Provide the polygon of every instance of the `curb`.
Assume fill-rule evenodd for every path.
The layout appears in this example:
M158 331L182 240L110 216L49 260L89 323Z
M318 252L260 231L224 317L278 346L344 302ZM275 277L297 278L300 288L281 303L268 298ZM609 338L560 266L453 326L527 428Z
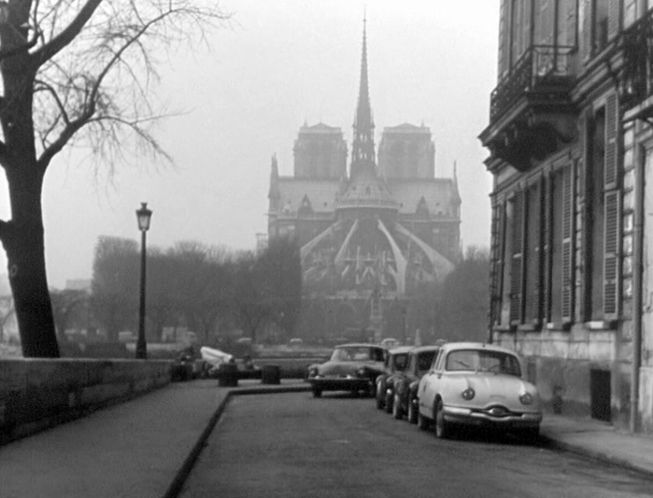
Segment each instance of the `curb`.
M626 459L612 456L606 453L600 451L590 450L580 445L564 442L542 433L540 437L543 442L554 449L571 453L603 463L619 467L643 475L648 478L653 478L653 470L647 467L644 467Z
M307 392L311 389L309 385L277 385L279 386L230 388L219 404L212 416L180 468L175 475L163 498L176 498L182 490L183 486L203 449L208 439L220 418L232 396L262 394L269 394Z

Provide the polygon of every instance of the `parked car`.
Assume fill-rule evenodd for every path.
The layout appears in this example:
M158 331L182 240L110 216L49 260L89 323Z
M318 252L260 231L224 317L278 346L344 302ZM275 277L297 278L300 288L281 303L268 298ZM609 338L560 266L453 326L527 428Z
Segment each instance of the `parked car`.
M393 388L392 392L393 398L392 406L391 410L394 418L399 419L406 415L410 423L417 423L417 389L421 378L430 368L440 348L438 345L415 347L408 352L408 359L406 369L400 372L394 374L392 384Z
M433 422L437 438L447 438L457 425L485 426L502 431L518 431L532 440L537 437L542 417L540 398L536 387L522 378L523 372L521 360L516 353L506 348L478 343L449 343L442 346L431 368L419 381L418 392L418 426L424 430Z
M349 343L336 346L327 362L320 364L309 365L307 380L311 385L314 397L320 397L323 391L349 391L356 394L360 391L365 391L369 396L374 396L375 390L375 380L378 375L383 372L387 351L386 349L377 345L365 343Z
M375 381L376 385L376 405L378 409L386 409L389 413L392 409L392 402L393 396L392 381L393 375L404 370L408 363L408 353L411 349L410 345L389 349L384 366L384 371L378 375Z

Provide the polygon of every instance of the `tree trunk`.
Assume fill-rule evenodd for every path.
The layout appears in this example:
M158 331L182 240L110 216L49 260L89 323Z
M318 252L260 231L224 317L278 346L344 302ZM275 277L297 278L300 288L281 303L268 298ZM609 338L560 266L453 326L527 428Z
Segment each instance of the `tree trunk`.
M22 223L14 221L8 222L2 240L8 259L8 274L14 300L15 309L24 357L59 357L59 353L46 274L43 227L39 208L38 215ZM18 187L10 179L9 184L10 193ZM19 197L28 196L24 191ZM40 204L40 194L37 202Z
M0 31L0 45L5 49L15 49L15 53L1 60L2 78L4 93L0 115L4 138L1 163L5 170L8 184L12 218L0 225L0 238L7 253L9 279L14 299L16 315L24 357L58 357L59 353L46 275L44 248L44 234L41 199L45 167L37 162L32 111L34 82L36 69L31 63L25 43L28 29L22 27L28 20L30 1L14 4L13 16L17 16L19 31L13 30L5 24Z

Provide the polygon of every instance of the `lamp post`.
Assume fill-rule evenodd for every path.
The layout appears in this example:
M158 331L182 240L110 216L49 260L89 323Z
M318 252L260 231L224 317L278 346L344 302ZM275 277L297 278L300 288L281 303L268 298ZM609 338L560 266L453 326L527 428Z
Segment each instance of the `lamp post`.
M141 232L141 262L140 285L140 295L139 318L138 334L136 348L136 359L147 359L145 332L145 295L146 273L146 233L149 229L152 211L147 208L147 203L142 202L140 209L136 210L138 227Z

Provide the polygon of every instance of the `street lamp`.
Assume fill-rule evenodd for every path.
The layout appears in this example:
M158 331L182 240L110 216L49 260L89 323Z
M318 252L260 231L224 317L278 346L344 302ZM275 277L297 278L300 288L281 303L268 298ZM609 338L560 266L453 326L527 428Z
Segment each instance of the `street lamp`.
M136 348L136 359L147 359L145 332L145 294L146 272L146 233L149 228L152 214L151 210L147 208L147 203L142 202L140 209L136 210L138 227L141 232L141 258L140 291L139 321L138 334Z

